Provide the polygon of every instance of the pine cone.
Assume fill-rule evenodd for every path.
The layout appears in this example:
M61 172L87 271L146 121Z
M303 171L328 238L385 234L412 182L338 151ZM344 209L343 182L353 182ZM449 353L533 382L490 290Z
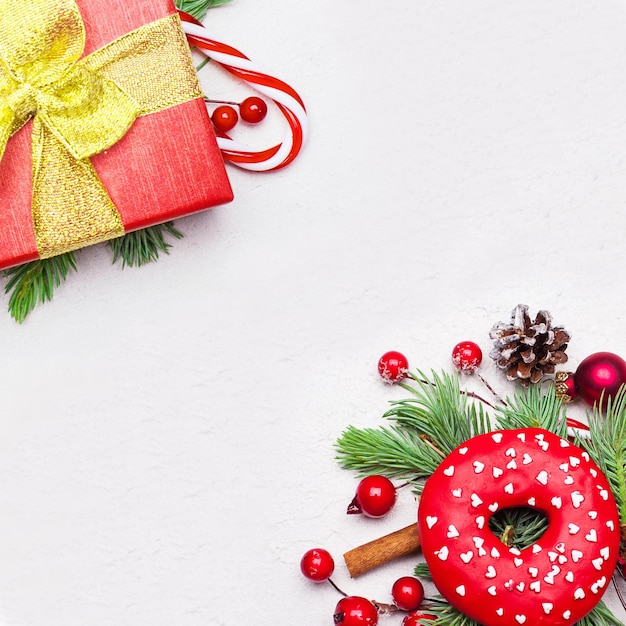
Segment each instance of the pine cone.
M490 332L491 339L495 340L490 356L495 362L497 367L504 370L508 380L519 380L525 387L530 383L537 383L546 375L555 374L555 365L565 363L568 358L565 352L571 335L562 327L552 327L552 317L548 311L539 311L534 322L529 318L527 306L520 304L513 310L510 323L500 322L494 325Z

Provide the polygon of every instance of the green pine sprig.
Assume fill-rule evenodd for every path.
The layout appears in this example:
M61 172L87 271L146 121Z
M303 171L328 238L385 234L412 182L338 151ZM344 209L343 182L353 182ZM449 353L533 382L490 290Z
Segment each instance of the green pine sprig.
M9 279L5 287L5 293L10 293L8 308L10 314L18 323L22 323L38 303L43 303L52 299L55 288L65 281L70 270L76 271L76 260L73 252L69 252L47 259L37 260L8 269L2 273Z
M173 222L167 222L129 233L107 242L113 253L113 263L122 260L122 267L138 267L157 260L161 253L169 254L170 243L166 241L166 234L179 240L183 237L182 233L175 228Z
M229 2L231 0L176 0L175 4L179 10L185 11L199 20L203 19L210 8L212 8L223 5Z

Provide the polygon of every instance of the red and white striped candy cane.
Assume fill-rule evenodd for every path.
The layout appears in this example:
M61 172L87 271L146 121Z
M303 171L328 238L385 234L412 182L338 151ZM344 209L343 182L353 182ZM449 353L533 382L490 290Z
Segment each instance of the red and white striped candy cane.
M241 168L254 171L268 171L282 168L293 161L302 148L307 132L307 118L304 104L295 90L284 82L257 69L249 58L235 48L213 40L209 35L209 31L194 17L184 12L179 11L185 33L190 44L196 47L232 74L243 80L264 95L273 100L286 119L290 130L281 143L267 149L257 151L251 150L222 133L217 136L218 145L225 159Z

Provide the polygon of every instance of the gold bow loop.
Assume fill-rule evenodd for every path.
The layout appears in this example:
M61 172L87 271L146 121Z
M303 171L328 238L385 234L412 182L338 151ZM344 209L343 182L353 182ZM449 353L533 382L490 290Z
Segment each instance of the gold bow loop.
M0 159L11 136L32 118L33 223L39 254L43 258L123 235L124 229L121 217L89 161L89 157L107 150L123 137L138 117L200 97L202 93L177 14L152 22L126 34L86 57L82 57L85 45L85 28L76 0L2 0L0 7Z

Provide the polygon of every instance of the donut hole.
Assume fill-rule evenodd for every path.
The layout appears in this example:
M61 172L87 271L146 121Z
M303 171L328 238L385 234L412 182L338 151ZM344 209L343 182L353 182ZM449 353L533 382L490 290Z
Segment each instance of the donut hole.
M512 507L499 510L489 519L489 530L507 546L522 550L532 545L541 538L548 528L548 517L540 511L529 507Z

